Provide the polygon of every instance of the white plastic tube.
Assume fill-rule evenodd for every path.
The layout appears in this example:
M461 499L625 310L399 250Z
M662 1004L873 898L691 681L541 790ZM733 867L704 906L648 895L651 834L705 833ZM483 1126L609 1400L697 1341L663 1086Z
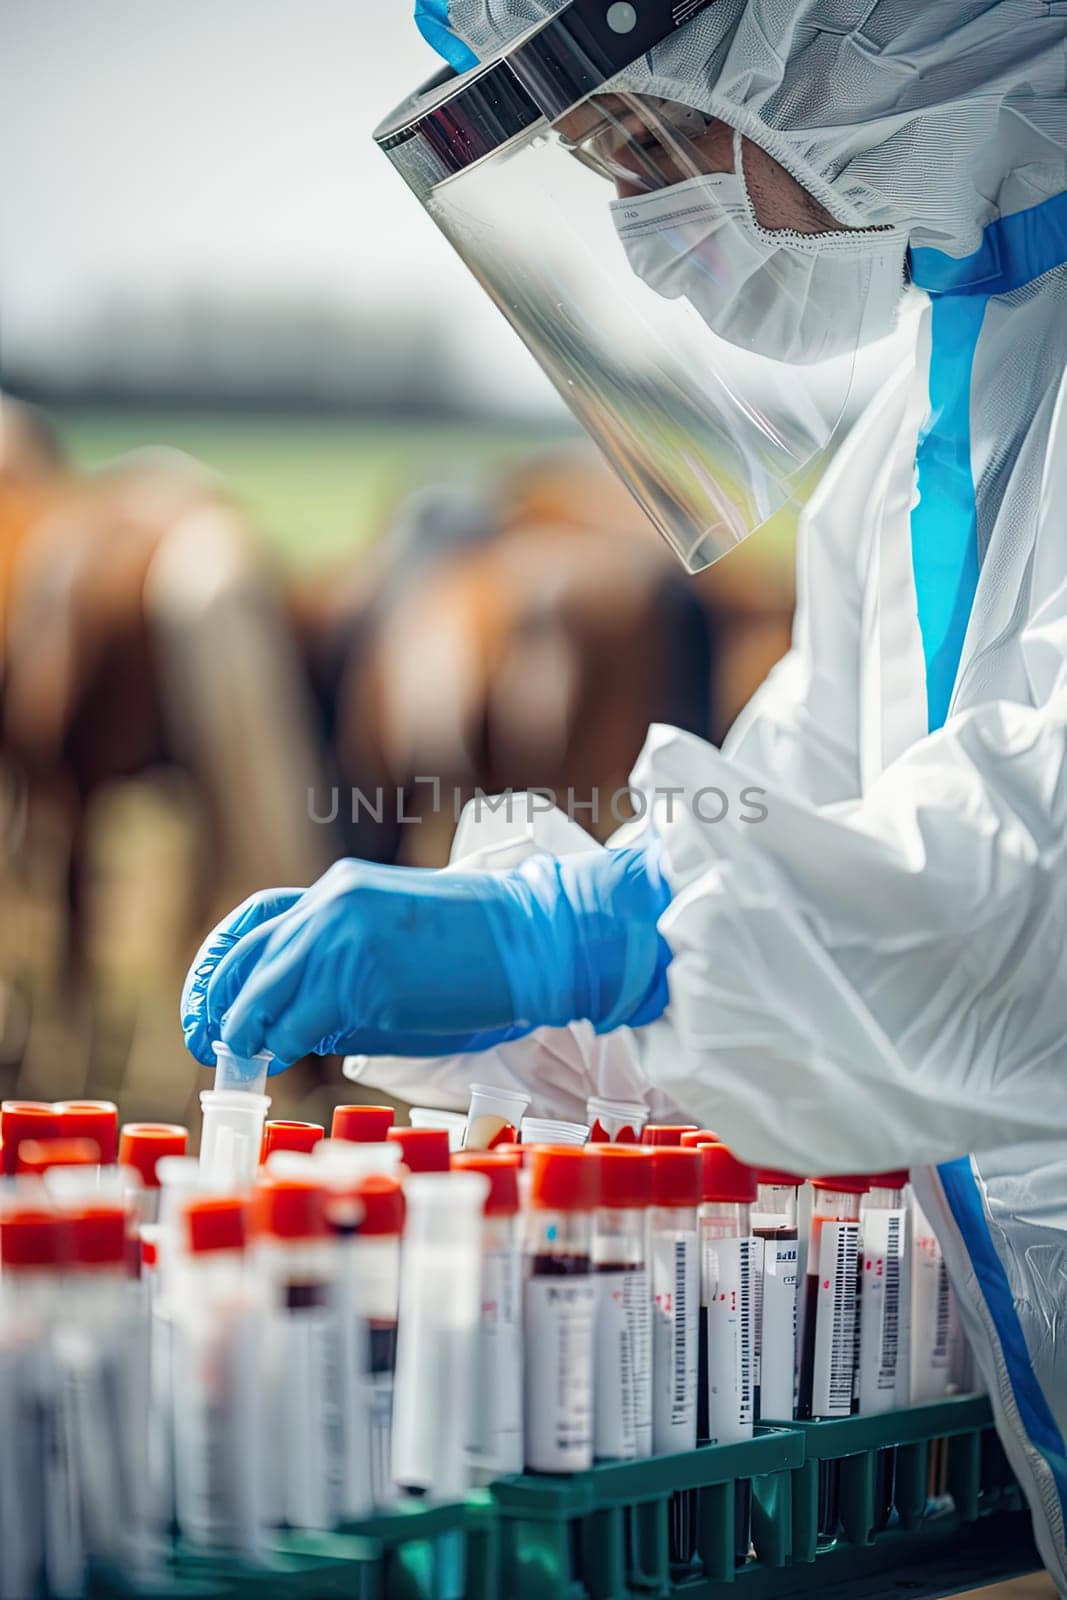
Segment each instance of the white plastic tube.
M860 1308L858 1359L855 1386L856 1409L862 1414L875 1414L908 1405L910 1390L909 1354L911 1253L910 1214L903 1194L907 1174L898 1174L892 1184L875 1181L861 1205Z
M589 1097L586 1105L587 1119L592 1131L591 1136L595 1142L599 1137L608 1142L638 1143L649 1114L647 1106L643 1103L611 1100L597 1097Z
M448 1134L450 1152L463 1149L467 1130L467 1117L462 1113L423 1107L412 1106L409 1111L409 1122L411 1127L423 1129L427 1128L442 1130Z
M200 1100L203 1116L200 1162L204 1182L217 1189L238 1189L248 1187L254 1182L260 1159L263 1129L271 1099L264 1093L269 1066L273 1058L266 1051L250 1058L238 1057L221 1042L213 1045L217 1060L215 1087L201 1092Z
M465 1148L476 1150L488 1149L508 1128L518 1130L529 1105L530 1095L522 1091L496 1088L489 1085L476 1083L471 1085L471 1094L466 1121Z
M521 1123L521 1143L526 1144L584 1145L588 1141L589 1129L586 1125L559 1120L524 1117Z
M413 1174L405 1185L407 1213L401 1268L397 1366L393 1424L393 1476L400 1485L446 1499L461 1497L468 1489L467 1430L473 1400L474 1358L480 1320L483 1208L489 1181L477 1172Z

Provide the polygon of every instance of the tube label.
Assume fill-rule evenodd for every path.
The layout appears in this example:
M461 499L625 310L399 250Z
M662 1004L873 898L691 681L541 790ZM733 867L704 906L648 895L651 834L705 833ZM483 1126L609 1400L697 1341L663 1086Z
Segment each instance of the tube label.
M653 1423L653 1453L665 1454L694 1448L696 1444L700 1294L698 1237L695 1230L654 1233L651 1238L651 1255L653 1315L652 1384Z
M908 1215L905 1209L864 1210L862 1226L863 1236L860 1262L859 1353L856 1388L859 1412L870 1414L885 1411L908 1402L902 1353L909 1298Z
M593 1336L595 1293L591 1275L569 1276L532 1276L526 1280L524 1325L526 1357L525 1412L526 1466L533 1471L561 1473L587 1470L593 1459Z
M478 1365L470 1448L474 1465L492 1474L519 1473L523 1470L523 1395L521 1254L517 1248L486 1251L484 1256L481 1318L478 1345Z
M764 1240L758 1330L760 1344L758 1405L754 1407L754 1416L775 1420L789 1420L793 1417L795 1381L794 1369L797 1313L798 1265L797 1238L771 1236Z
M595 1274L596 1311L594 1365L594 1455L599 1460L627 1460L651 1454L650 1321L649 1279L644 1267L611 1269L600 1266Z
M818 1238L813 1234L811 1248L818 1250L818 1271L815 1278L811 1415L817 1419L851 1415L855 1353L859 1240L859 1224L855 1222L823 1221L818 1228Z
M703 1257L704 1291L707 1321L708 1430L710 1443L728 1443L751 1437L753 1420L753 1280L758 1241L750 1237L705 1240Z
M924 1213L916 1204L913 1215L911 1356L910 1397L912 1405L944 1398L948 1389L950 1370L950 1336L951 1322L950 1291L946 1268L940 1245Z

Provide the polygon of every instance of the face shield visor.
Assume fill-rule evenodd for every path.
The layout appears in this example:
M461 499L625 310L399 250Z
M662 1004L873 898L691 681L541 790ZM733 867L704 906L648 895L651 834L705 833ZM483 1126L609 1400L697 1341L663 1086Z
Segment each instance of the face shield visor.
M904 241L889 230L768 231L757 219L745 180L742 141L732 128L694 108L623 88L630 65L714 1L672 5L669 0L575 0L491 60L458 77L444 73L402 106L377 129L375 139L540 364L564 400L691 572L713 563L785 505L806 498L847 402L857 347L889 331L903 284Z

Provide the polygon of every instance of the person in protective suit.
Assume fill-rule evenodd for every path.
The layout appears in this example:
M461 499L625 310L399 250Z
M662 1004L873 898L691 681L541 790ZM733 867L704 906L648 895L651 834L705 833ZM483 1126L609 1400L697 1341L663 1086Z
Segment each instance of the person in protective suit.
M720 555L817 473L842 408L835 393L855 354L917 308L905 359L838 447L801 515L794 644L719 748L656 725L631 778L639 815L602 850L571 820L535 804L471 808L458 829L451 868L434 874L343 862L310 888L257 895L208 938L182 1000L186 1041L203 1062L216 1036L243 1053L351 1052L350 1072L421 1100L462 1107L471 1077L530 1087L536 1111L579 1115L588 1093L647 1100L656 1118L683 1110L751 1161L788 1170L855 1171L906 1165L941 1244L1004 1444L1030 1499L1042 1558L1067 1589L1067 602L1067 11L1035 0L718 0L688 8L550 0L434 0L421 25L461 74L414 97L378 138L690 567ZM546 208L573 201L574 226L545 227Z

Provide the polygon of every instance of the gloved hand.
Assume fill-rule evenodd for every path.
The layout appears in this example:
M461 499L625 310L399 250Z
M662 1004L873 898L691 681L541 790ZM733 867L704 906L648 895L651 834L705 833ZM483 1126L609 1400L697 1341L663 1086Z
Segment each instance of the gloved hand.
M277 890L251 897L209 935L189 970L182 996L182 1022L187 1046L202 1063L213 1065L211 1043L220 1038L242 1056L267 1048L277 1059L277 1070L310 1052L436 1056L487 1048L538 1028L587 1018L599 1032L652 1021L666 1007L669 949L655 926L671 895L661 870L659 842L644 847L583 853L558 859L541 854L504 873L410 869L348 860L337 863L307 890Z

